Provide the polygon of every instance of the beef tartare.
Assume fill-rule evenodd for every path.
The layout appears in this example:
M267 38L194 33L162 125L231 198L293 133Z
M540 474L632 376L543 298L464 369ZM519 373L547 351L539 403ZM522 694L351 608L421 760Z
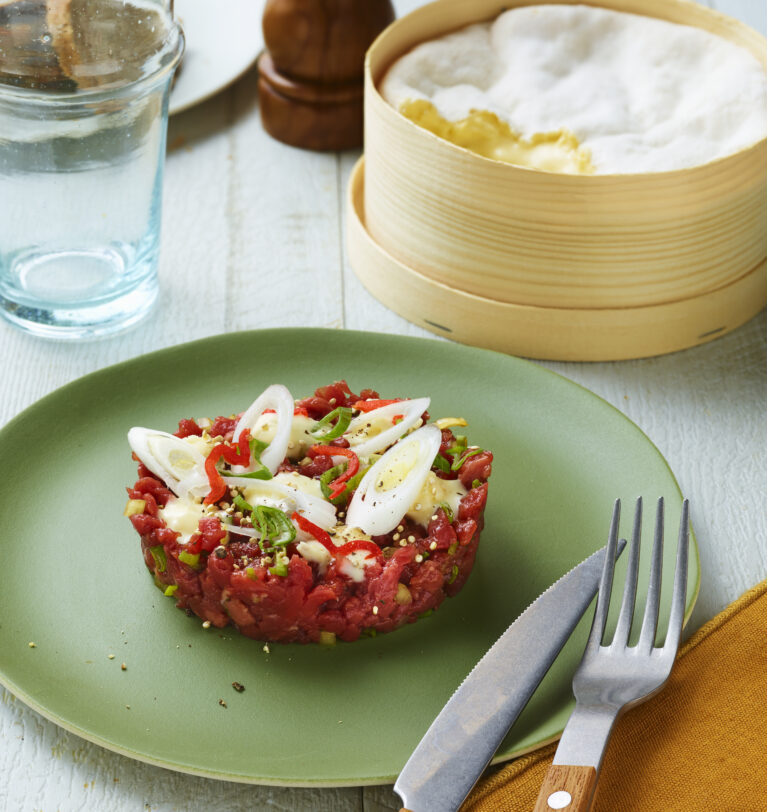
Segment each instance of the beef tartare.
M459 429L467 424L462 418L445 418L429 423L429 398L382 400L373 389L354 394L344 380L318 388L312 396L296 401L283 385L269 386L243 414L212 419L182 419L175 434L136 427L129 432L129 442L140 468L125 511L140 536L145 562L160 590L207 623L220 628L232 623L242 634L261 641L329 643L389 631L423 616L460 591L471 571L481 534L492 460L492 452L470 445Z

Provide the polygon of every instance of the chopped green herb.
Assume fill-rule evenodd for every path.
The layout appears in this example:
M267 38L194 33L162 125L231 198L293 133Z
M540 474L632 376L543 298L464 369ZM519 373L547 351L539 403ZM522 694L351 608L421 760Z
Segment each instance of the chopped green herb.
M167 596L173 596L177 590L178 589L178 585L169 585L164 591L164 595Z
M150 552L154 560L156 571L161 573L166 571L167 565L167 560L164 548L162 545L157 545L150 548Z
M352 409L348 407L337 407L318 422L309 433L313 438L326 442L340 437L346 430L351 422L352 414Z
M439 503L439 508L441 508L445 514L449 522L452 523L454 520L454 513L452 509L448 503L443 501Z
M250 579L252 580L256 580L255 570L251 567L247 567L245 571L246 576Z
M268 569L270 574L277 575L282 577L287 576L288 572L288 566L286 562L281 562Z
M479 479L474 479L472 482L472 489L479 487L482 483Z
M458 548L458 542L454 542L449 546L447 551L449 555L454 555Z
M448 584L452 584L456 579L459 573L459 569L457 565L453 565L450 578L448 580Z
M322 630L324 631L320 631L319 638L319 643L322 645L336 645L336 634L332 632Z
M418 614L419 619L426 618L433 614L434 609L429 609L419 615Z

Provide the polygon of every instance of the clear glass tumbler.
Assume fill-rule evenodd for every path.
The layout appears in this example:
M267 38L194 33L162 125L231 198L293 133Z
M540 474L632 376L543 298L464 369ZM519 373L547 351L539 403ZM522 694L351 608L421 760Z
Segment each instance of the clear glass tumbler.
M149 311L157 296L161 200L170 82L183 50L183 35L164 4L143 0L16 0L0 5L0 315L34 334L55 338L86 338L116 333L136 323Z

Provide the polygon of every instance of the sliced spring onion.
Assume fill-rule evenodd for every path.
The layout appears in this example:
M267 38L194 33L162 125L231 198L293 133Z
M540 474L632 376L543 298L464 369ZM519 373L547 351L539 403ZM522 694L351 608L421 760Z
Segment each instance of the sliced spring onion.
M296 539L296 528L285 513L280 509L263 505L256 505L252 513L254 527L261 533L262 543L267 540L274 546L284 546Z
M344 434L350 423L352 418L352 409L348 407L338 407L317 422L309 433L314 439L325 442L339 437Z
M457 565L453 565L450 578L448 580L448 584L452 584L456 579L459 573L459 569Z
M173 596L177 590L178 589L178 585L173 584L175 585L170 585L165 589L163 594L166 596Z
M333 632L321 630L319 634L319 640L318 642L322 645L336 645L336 634Z
M288 389L284 386L277 384L267 387L242 415L235 429L234 436L239 437L244 429L249 428L252 432L258 420L267 409L273 409L276 413L277 425L273 439L263 451L260 458L260 463L273 475L286 455L292 427L295 403ZM238 474L252 472L238 467L232 470ZM258 463L249 467L256 467Z
M132 499L127 502L124 512L124 516L129 517L133 515L141 514L145 511L146 504L145 500Z
M162 545L158 545L150 547L150 552L154 560L156 571L161 573L166 571L167 567L167 560L164 548Z

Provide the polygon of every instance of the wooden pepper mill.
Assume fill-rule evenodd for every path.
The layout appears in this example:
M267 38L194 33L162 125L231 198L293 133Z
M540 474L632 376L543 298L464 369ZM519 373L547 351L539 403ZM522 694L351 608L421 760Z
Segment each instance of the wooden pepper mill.
M263 17L263 29L266 49L259 59L259 102L264 128L275 138L290 145L317 150L338 150L360 147L363 139L363 72L365 52L373 40L396 16L390 0L267 0Z

